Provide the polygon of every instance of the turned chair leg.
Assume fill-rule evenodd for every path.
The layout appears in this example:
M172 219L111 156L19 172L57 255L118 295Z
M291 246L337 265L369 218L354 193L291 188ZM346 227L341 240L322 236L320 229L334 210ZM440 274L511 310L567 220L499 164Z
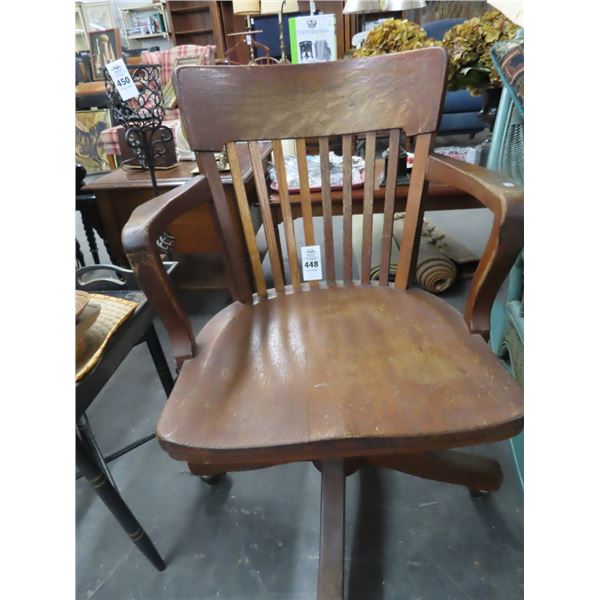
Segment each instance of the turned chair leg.
M319 466L322 474L321 485L321 519L319 567L317 593L317 600L339 600L343 599L344 581L344 527L345 505L345 468L343 459L321 461Z
M369 457L368 462L374 465L385 467L427 479L466 486L472 492L477 493L495 491L499 489L503 480L503 474L499 462L493 459L477 455L451 450L446 450L419 454L398 454L391 456L379 456Z
M76 463L79 470L93 487L95 492L138 548L157 570L162 571L167 567L149 537L109 479L93 458L93 454L87 446L85 441L76 434Z
M116 488L117 487L96 439L91 429L89 421L85 411L77 423L76 428L87 450L94 461L107 478L112 486Z

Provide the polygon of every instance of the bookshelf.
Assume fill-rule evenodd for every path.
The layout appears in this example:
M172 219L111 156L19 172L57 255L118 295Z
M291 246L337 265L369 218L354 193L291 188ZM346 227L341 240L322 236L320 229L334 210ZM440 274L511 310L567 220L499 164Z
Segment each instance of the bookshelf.
M143 5L139 5L120 9L121 14L124 26L123 33L128 47L132 47L129 41L147 40L157 38L169 39L169 31L168 20L165 14L165 5L161 2L154 2Z
M194 44L199 45L208 45L213 44L217 46L217 55L222 56L224 46L219 4L226 4L212 1L169 1L167 5L171 23L174 45Z

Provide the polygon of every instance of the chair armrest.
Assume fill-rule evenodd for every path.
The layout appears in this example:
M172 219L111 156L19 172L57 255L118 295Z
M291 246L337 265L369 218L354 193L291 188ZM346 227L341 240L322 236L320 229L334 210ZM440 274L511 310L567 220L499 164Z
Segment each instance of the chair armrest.
M140 286L165 326L170 338L173 352L178 369L185 360L195 356L196 344L189 320L180 302L173 284L163 267L156 242L158 238L178 216L209 201L210 195L206 179L202 176L196 176L189 182L142 204L133 211L122 232L123 247Z
M523 189L501 173L443 156L432 154L428 157L426 172L426 180L451 185L473 196L494 213L492 229L482 257L474 275L465 310L465 321L472 332L481 334L485 339L489 339L491 308L499 289L523 247Z

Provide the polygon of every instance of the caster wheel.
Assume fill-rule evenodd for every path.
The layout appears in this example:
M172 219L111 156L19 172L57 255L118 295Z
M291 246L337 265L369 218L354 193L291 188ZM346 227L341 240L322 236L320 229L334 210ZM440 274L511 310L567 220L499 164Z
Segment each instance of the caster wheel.
M215 485L225 477L226 473L217 473L219 474L212 475L208 475L200 476L200 479L205 483L209 485Z
M490 493L489 491L481 490L471 490L473 489L469 490L469 491L472 498L476 499L488 497Z

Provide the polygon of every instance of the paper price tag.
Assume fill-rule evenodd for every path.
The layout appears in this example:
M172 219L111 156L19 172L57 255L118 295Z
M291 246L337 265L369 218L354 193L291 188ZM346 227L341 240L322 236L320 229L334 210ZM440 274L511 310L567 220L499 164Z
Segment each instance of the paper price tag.
M318 244L313 246L307 246L301 247L301 257L304 281L313 281L322 279L322 270L320 246Z
M124 102L139 95L139 93L122 58L118 60L107 64L106 67L110 76Z

